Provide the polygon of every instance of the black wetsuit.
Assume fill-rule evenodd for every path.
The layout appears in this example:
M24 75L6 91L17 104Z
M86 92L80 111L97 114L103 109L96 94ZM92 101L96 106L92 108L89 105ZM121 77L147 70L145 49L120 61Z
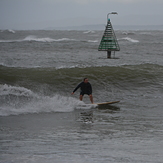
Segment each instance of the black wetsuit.
M91 95L92 93L92 87L90 83L89 82L87 83L82 82L74 89L73 93L74 92L79 88L81 89L80 95L85 95L83 94Z

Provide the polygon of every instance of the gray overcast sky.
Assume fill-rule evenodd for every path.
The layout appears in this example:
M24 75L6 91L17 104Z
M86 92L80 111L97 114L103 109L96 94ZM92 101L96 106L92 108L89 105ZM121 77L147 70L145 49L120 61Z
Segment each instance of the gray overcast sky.
M119 25L163 25L163 0L0 0L0 29L42 29L50 27L71 26L76 26L92 24L106 24L106 17L108 13L114 11L118 12L118 15L110 15L111 20L112 24Z

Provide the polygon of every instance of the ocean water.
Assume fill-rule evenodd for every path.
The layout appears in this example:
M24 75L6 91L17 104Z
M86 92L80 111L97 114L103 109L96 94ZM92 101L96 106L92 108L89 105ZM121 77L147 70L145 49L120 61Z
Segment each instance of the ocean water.
M5 30L0 32L0 163L97 163L163 163L163 50L162 46L163 42L163 31L125 31L119 30L115 31L121 50L112 55L112 59L107 59L107 52L99 52L98 47L104 31L41 31L21 31ZM73 96L71 93L78 83L82 81L84 77L87 77L93 88L94 103L120 100L120 103L98 107L97 105L90 105L89 98L85 95L83 101L78 101L79 89Z

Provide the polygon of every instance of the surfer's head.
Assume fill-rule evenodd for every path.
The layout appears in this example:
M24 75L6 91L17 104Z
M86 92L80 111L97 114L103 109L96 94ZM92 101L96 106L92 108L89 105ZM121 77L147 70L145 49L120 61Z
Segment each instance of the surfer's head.
M84 78L83 82L84 80L84 83L88 83L88 78Z

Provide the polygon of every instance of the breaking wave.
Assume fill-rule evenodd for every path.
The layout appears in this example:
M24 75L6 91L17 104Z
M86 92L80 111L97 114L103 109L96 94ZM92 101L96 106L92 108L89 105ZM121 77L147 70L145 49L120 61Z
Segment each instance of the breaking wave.
M95 31L89 30L82 33L85 33L83 34L95 33Z
M12 115L40 113L59 112L68 112L72 111L79 105L85 104L84 103L76 99L77 98L63 96L58 94L56 94L52 96L48 96L37 94L32 91L29 89L23 87L17 86L13 86L5 84L4 85L0 85L0 99L1 103L0 108L0 116L7 116Z
M124 40L134 43L138 43L139 41L134 39L128 38L130 37L124 37L126 38L117 39L120 40Z
M159 75L163 72L163 67L158 65L152 64L143 64L139 65L128 65L113 67L104 66L100 67L70 68L62 68L58 69L54 68L13 68L2 66L0 66L0 104L0 116L17 115L22 114L37 113L62 112L70 112L74 110L74 109L78 109L80 105L84 105L85 103L78 100L78 93L71 97L71 93L74 88L84 77L88 77L90 79L93 86L93 94L98 95L98 97L96 97L96 101L101 101L108 100L108 95L110 100L115 100L115 95L117 100L122 96L122 92L131 92L136 89L139 91L135 94L144 94L148 89L148 94L152 94L154 90L155 92L162 88L162 84L163 78ZM92 106L88 107L91 108Z
M43 38L39 38L35 36L31 35L24 38L25 39L17 40L0 40L0 42L20 42L29 41L33 42L31 41L42 42L55 42L70 41L76 41L76 39L63 38L59 39L54 39L47 37Z
M36 42L50 42L48 43L52 42L56 42L71 41L82 41L83 43L83 40L79 40L67 38L54 39L47 37L43 38L39 38L35 36L30 35L30 36L25 37L24 39L18 40L0 40L1 43L6 42L6 43L15 42L22 42L26 41L31 42L35 41ZM95 43L99 41L97 40L86 40L86 42L90 42Z

